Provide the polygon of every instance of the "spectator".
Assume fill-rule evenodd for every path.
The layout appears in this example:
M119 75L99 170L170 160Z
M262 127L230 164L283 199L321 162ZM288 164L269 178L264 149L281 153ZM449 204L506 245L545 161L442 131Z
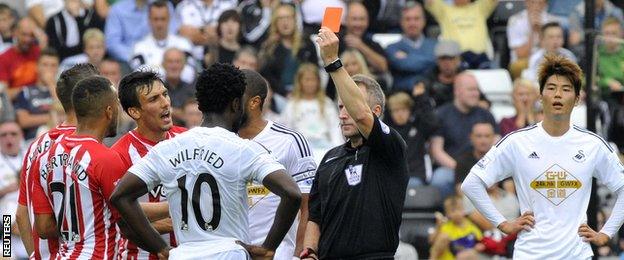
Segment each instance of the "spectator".
M440 121L440 127L430 140L430 152L433 158L439 166L433 173L431 184L439 188L443 198L453 193L455 180L454 174L459 156L471 150L471 146L469 140L470 131L475 123L484 121L496 126L494 118L490 112L481 108L478 106L480 94L478 84L475 77L468 72L464 72L455 77L454 88L454 97L453 102L437 108L437 116ZM498 132L497 126L495 132Z
M583 28L585 13L585 2L580 2L569 15L569 29L568 42L570 47L579 46L583 42L584 36ZM594 25L596 30L600 30L603 23L607 18L612 17L616 18L620 23L624 23L624 15L622 9L617 7L609 0L595 0L595 8Z
M240 39L241 37L241 33L240 29L241 25L240 16L236 10L227 10L222 13L218 20L217 30L217 34L219 37L218 42L214 45L207 46L204 56L204 67L207 67L215 62L224 63L232 63L232 62L237 51L241 49Z
M425 8L432 14L440 26L442 39L453 40L458 42L463 52L462 57L464 61L468 64L470 68L489 68L489 59L493 56L491 43L486 22L488 18L497 6L498 0L476 0L474 3L469 0L453 0L453 4L448 4L441 0L426 0Z
M495 138L494 126L489 122L485 121L483 122L478 122L473 125L470 132L470 142L472 146L471 150L461 154L457 160L457 165L455 171L455 185L458 189L470 170L489 150L494 144Z
M189 99L194 98L195 92L195 88L182 78L182 74L186 58L185 53L178 49L172 48L165 51L163 61L163 66L165 73L165 77L164 84L168 90L168 95L169 95L173 113L174 120L181 120L183 117L182 109L185 102Z
M395 15L401 12L401 10L405 5L407 1L395 0L369 0L367 1L362 1L368 11L370 17L373 22L370 25L369 30L376 33L384 33L397 32L400 28L400 16Z
M10 100L14 100L16 94L20 91L23 86L35 83L37 80L37 62L40 52L40 48L45 47L45 42L41 45L41 40L45 40L46 37L42 30L39 29L30 18L21 18L17 25L14 32L15 44L10 48L0 55L0 83L8 87L7 93ZM37 40L40 41L38 45Z
M0 43L0 53L2 53L13 45L13 27L15 23L15 19L13 11L9 6L3 3L0 3L0 38L1 36Z
M355 49L348 49L343 51L340 58L348 74L352 76L359 74L363 74L368 76L372 76L372 75L369 69L366 61L362 53Z
M598 48L598 63L597 69L598 85L600 88L600 93L602 100L608 101L610 105L614 105L618 103L616 99L610 94L613 92L624 91L624 70L621 65L624 58L624 53L623 28L621 23L617 18L611 17L604 21L601 29L604 39L602 43Z
M7 259L24 259L29 257L25 250L19 235L19 231L17 226L15 213L17 209L19 173L25 152L24 146L24 136L18 124L13 121L3 121L0 125L0 152L2 156L0 158L0 212L5 216L11 216L11 230L10 238L12 241L12 255Z
M185 127L189 129L193 128L197 126L200 126L203 120L203 115L201 111L200 111L198 107L198 103L194 98L186 101L182 109L183 115L182 120L184 124Z
M390 96L388 100L389 119L385 120L387 124L396 130L406 142L407 146L407 157L408 173L411 185L422 185L426 183L426 178L425 155L427 154L426 143L434 132L437 130L438 124L437 119L432 106L429 101L429 99L424 92L424 88L421 88L422 91L417 96L411 96L403 92L398 92Z
M28 16L32 19L36 26L40 28L44 28L47 20L55 14L63 10L64 6L64 0L25 0L25 5L28 11Z
M43 49L37 63L37 80L35 84L26 86L17 94L14 104L17 121L24 131L25 139L29 140L36 137L37 128L48 123L51 119L50 113L54 102L56 83L56 77L58 73L59 63L58 54L52 49Z
M148 16L150 33L142 39L134 44L132 54L132 59L130 63L131 67L135 70L141 66L148 66L157 70L162 74L163 72L163 57L166 50L170 48L176 48L182 51L190 54L192 50L192 44L185 38L174 34L170 29L168 25L171 21L172 15L168 7L171 4L164 0L158 0L148 5ZM181 78L187 82L193 82L195 78L194 60L190 56L183 64Z
M303 62L310 62L314 64L318 64L318 59L315 48L310 40L303 37L300 30L296 27L297 15L293 6L286 4L281 4L275 10L272 17L270 31L268 39L264 42L259 55L263 63L259 72L268 80L270 86L275 93L285 96L292 91L293 85L293 80L299 64Z
M322 158L329 149L342 143L344 139L341 134L338 119L338 115L335 104L326 96L324 91L320 84L320 80L318 69L314 64L305 63L300 65L295 76L295 86L291 96L282 114L282 121L285 125L302 134L306 137L311 147L312 152L315 156L316 162L319 163Z
M568 20L568 17L571 12L573 12L577 4L578 4L583 1L581 0L549 0L548 3L548 13L549 13L556 16L561 20Z
M65 5L64 9L54 15L47 20L45 27L45 31L49 39L48 42L49 46L57 50L61 61L68 57L75 55L80 54L84 48L81 35L84 35L85 31L90 28L96 28L102 30L104 27L104 19L97 14L94 9L88 7L80 0L65 0Z
M266 39L268 30L270 26L271 22L272 11L280 2L280 0L245 0L240 3L238 8L241 13L241 22L243 38L248 43L258 48L265 39Z
M528 67L529 58L534 51L539 47L539 33L542 26L547 23L565 19L559 19L555 16L548 13L546 8L547 0L525 0L525 9L511 16L508 21L507 28L507 39L510 52L511 61L509 69L513 80L519 77L522 71ZM565 2L572 2L572 0L565 0Z
M435 106L438 107L443 105L453 100L453 83L456 77L463 69L461 57L461 51L459 46L456 42L449 40L444 40L437 43L435 48L436 66L432 67L425 75L427 76L424 81L428 95L435 101Z
M247 69L255 71L258 71L259 66L258 61L257 53L256 52L253 48L249 47L243 47L235 54L232 62L234 66L238 67L240 70Z
M83 53L69 57L65 59L61 62L60 69L61 73L77 64L82 63L90 63L98 67L103 60L106 54L106 50L105 41L104 35L102 31L96 28L90 28L85 31L82 37L82 40L84 44Z
M370 71L366 61L363 55L356 49L349 48L340 53L340 58L345 68L350 76L362 74L373 77ZM327 96L334 100L336 99L336 89L334 83L330 80L325 88ZM381 87L384 89L384 86Z
M432 245L430 251L431 259L478 259L478 249L482 249L483 245L479 243L482 238L482 233L476 225L466 218L461 198L454 196L445 199L444 204L445 218L436 217L436 222L437 230L432 236Z
M540 49L531 54L529 61L529 67L522 72L522 77L537 82L537 71L539 66L543 60L545 55L552 54L563 56L575 62L577 61L575 55L567 49L563 48L564 44L564 31L560 24L554 22L550 23L544 24L540 30Z
M500 133L502 137L514 131L536 123L541 120L537 110L538 102L538 88L534 81L521 78L514 80L512 96L512 101L516 112L514 116L503 118L500 122Z
M363 3L355 1L351 1L348 5L346 20L346 27L343 44L343 47L353 48L362 53L374 74L382 74L388 71L388 63L384 55L384 49L377 43L373 41L371 37L367 33L370 19L367 10Z
M105 59L99 64L98 68L102 76L107 78L108 79L116 86L120 83L122 72L121 66L119 62L115 60L111 59Z
M417 2L409 2L401 13L401 26L403 33L401 40L399 42L389 45L386 50L386 54L388 58L394 80L393 89L411 92L418 80L421 79L426 71L435 64L434 49L437 41L425 37L423 31L426 22L423 7Z
M150 33L150 29L148 19L148 0L119 0L111 7L106 20L105 29L106 43L109 53L113 58L123 62L129 62L132 57L132 53L134 44L142 39ZM178 22L175 16L170 16L168 28L168 32L177 32L178 28ZM169 10L169 14L173 14L174 10L171 3L167 3Z
M224 11L236 8L238 1L234 0L184 0L177 6L176 10L180 19L181 24L179 34L187 38L196 46L193 50L192 54L196 59L201 60L204 55L204 50L203 46L208 45L214 45L218 43L217 25L218 19Z

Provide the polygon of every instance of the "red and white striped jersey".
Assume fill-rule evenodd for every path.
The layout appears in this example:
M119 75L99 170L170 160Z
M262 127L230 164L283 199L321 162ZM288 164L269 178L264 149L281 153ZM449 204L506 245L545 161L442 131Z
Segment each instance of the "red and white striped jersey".
M118 152L124 163L124 169L126 170L148 153L157 143L150 140L142 136L134 129L121 137L111 148ZM157 255L144 250L140 248L129 240L122 237L119 243L119 255L121 259L135 259L139 260L150 259L158 259ZM166 201L166 196L161 184L159 185L137 200L140 202L157 202ZM166 133L166 139L170 139L187 130L186 128L174 126ZM176 247L176 240L173 232L165 234L161 237L173 247Z
M109 149L92 137L72 135L58 139L47 152L38 157L33 165L33 171L38 171L41 181L33 183L33 206L35 214L54 214L60 236L60 245L56 259L116 259L118 232L116 223L119 218L117 211L111 205L109 199L117 183L126 171L118 154Z
M33 259L49 259L55 256L58 249L59 243L57 239L41 239L35 229L34 220L34 213L32 203L32 189L31 189L33 181L38 181L38 173L32 174L31 167L32 164L38 156L46 152L50 147L53 141L65 135L69 135L75 131L75 126L65 126L59 125L34 140L29 147L23 160L22 167L20 173L20 182L18 204L28 207L29 219L32 228L31 233L34 244L33 243L34 250L30 257Z

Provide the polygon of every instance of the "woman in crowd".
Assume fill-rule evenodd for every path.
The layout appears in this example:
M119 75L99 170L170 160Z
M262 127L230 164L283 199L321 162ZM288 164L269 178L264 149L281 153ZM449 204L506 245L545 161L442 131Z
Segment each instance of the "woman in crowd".
M300 65L295 77L294 88L291 96L282 114L282 122L305 136L306 136L318 164L328 150L340 144L344 141L339 127L338 114L335 104L326 96L324 91L320 86L320 79L317 66L309 63L305 63Z

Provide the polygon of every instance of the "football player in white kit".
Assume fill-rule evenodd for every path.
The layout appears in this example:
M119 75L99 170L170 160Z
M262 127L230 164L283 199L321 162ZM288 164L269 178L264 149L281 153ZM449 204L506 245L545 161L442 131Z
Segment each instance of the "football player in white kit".
M508 234L518 232L518 238L515 244L514 259L590 259L593 254L589 242L599 246L606 244L618 230L624 221L624 167L615 152L602 138L595 134L570 124L570 116L574 107L579 101L582 72L578 65L561 56L546 56L538 71L541 98L544 114L543 122L512 132L500 140L471 170L462 185L462 190L484 216L502 231ZM587 211L592 183L592 176L596 178L618 196L611 215L600 231L596 232L587 225ZM515 220L507 220L496 209L486 193L486 188L511 176L515 183L522 215Z
M298 256L302 248L303 239L308 218L308 195L310 191L316 170L316 165L314 157L305 137L299 133L275 122L264 119L262 109L267 96L268 88L267 81L258 73L252 70L242 69L247 84L244 97L247 119L239 131L239 136L257 142L267 148L286 169L287 173L291 175L299 187L303 196L298 221L293 225L275 253L275 260L291 260L294 256ZM266 189L261 183L251 183L247 186L249 199L249 230L251 242L255 244L262 243L268 232L270 225L273 221L280 198Z
M235 133L245 119L243 96L245 89L244 75L232 65L217 63L201 73L196 84L199 108L204 114L203 124L173 138L159 143L142 159L131 167L118 185L110 199L134 234L126 234L140 246L164 259L169 256L173 259L246 259L250 256L270 259L293 223L301 202L301 193L292 178L267 150L258 143L240 138ZM273 224L262 246L250 246L248 230L248 210L246 184L252 181L261 183L281 199ZM172 250L151 226L139 207L136 199L160 183L165 189L178 246Z

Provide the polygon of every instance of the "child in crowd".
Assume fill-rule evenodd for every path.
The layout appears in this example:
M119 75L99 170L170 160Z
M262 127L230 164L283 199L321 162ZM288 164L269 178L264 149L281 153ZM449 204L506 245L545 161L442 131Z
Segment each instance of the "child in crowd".
M482 238L482 234L478 227L465 217L462 199L455 196L451 196L444 200L444 208L446 217L436 217L437 225L437 229L431 239L432 243L431 252L431 259L478 259L478 251L482 250L483 246L480 242Z

